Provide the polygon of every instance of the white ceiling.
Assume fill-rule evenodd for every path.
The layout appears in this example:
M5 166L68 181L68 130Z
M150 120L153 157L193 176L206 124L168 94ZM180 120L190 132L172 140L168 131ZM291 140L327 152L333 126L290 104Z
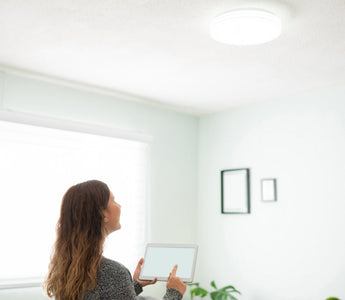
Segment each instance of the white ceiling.
M95 87L151 102L177 110L195 114L211 113L244 104L274 99L345 83L345 0L291 0L287 1L269 0L130 0L0 0L0 70L17 70ZM259 46L235 47L214 42L208 35L208 27L212 17L228 10L245 6L253 6L272 10L283 15L283 33L277 40Z

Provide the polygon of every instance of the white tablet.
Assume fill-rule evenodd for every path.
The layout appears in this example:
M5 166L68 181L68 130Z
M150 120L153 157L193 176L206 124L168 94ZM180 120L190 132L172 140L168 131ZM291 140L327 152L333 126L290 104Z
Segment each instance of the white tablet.
M146 248L144 263L141 270L139 278L141 280L152 280L155 278L162 281L167 281L170 273L175 265L178 265L176 276L181 278L182 281L187 282L192 282L193 280L198 248L198 245L169 244L161 244L149 243Z

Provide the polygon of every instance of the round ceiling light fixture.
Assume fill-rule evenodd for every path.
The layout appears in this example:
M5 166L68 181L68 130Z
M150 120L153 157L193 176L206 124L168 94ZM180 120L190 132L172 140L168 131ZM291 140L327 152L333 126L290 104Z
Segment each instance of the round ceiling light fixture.
M266 10L254 8L242 8L229 11L216 17L210 24L210 33L213 39L219 42L232 45L253 45L265 43L273 40L279 36L281 32L281 18L272 12Z

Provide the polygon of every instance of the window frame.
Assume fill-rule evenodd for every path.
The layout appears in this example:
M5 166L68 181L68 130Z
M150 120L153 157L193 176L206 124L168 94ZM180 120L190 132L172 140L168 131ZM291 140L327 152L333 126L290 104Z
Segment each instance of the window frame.
M86 123L63 119L42 116L26 113L8 111L0 110L0 121L10 122L27 125L31 125L45 128L56 129L73 132L90 134L98 136L102 136L128 140L145 143L148 145L147 157L148 165L147 174L150 170L150 161L149 157L150 149L150 145L153 139L150 135L144 133L107 126L91 123ZM2 279L0 282L0 290L9 289L41 287L44 279L41 277L30 277L32 278ZM147 239L149 239L149 206L150 208L149 201L147 201L147 218L146 223ZM148 183L146 195L147 199L149 199L149 178L147 182Z

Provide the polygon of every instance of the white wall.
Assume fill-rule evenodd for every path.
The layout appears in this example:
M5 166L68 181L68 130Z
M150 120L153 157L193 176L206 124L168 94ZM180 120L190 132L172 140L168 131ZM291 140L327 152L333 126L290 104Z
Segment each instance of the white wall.
M345 298L345 183L345 87L343 86L287 98L261 104L251 105L200 118L199 149L199 172L197 238L200 248L197 279L206 285L213 279L220 285L233 284L243 293L242 300L298 300L323 299L332 295ZM251 193L252 213L247 215L221 215L220 210L220 169L247 167L251 170ZM260 197L260 178L277 177L278 201L274 203L262 203Z
M126 101L119 98L97 94L8 74L0 74L0 108L44 116L104 125L126 130L147 134L153 137L151 148L150 185L151 219L151 241L158 242L195 243L195 206L197 187L196 181L197 157L197 141L198 119L194 117L158 108L140 103ZM42 298L40 289L24 289L22 290L0 291L0 299L33 299L37 300ZM155 288L148 289L147 293L162 295L163 285L159 285Z

